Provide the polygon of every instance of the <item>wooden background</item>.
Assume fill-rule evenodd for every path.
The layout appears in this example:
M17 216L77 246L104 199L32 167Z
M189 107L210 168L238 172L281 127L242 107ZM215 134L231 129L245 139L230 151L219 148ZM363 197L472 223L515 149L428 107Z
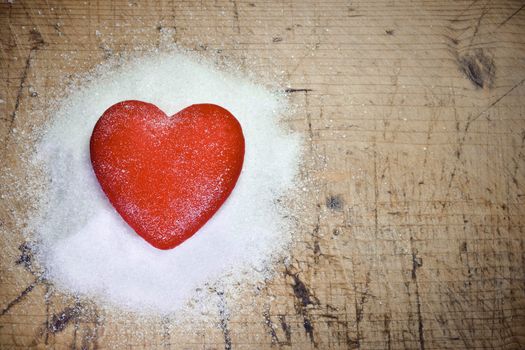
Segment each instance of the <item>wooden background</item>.
M1 80L0 127L2 180L0 256L0 348L70 348L278 349L346 349L525 348L525 83L525 2L517 1L460 0L278 1L251 0L181 1L12 1L0 5ZM267 82L277 75L288 85L291 102L298 105L296 116L288 125L307 134L308 161L303 171L316 178L315 191L310 190L307 198L312 208L300 218L304 225L289 268L282 267L279 274L257 293L248 293L251 305L239 310L217 309L216 324L201 329L177 325L167 318L144 321L124 318L66 298L32 274L32 260L15 219L24 217L30 204L16 190L25 176L19 155L28 152L27 132L49 120L45 113L52 92L67 86L72 73L84 73L105 59L142 48L160 46L167 41L238 64Z

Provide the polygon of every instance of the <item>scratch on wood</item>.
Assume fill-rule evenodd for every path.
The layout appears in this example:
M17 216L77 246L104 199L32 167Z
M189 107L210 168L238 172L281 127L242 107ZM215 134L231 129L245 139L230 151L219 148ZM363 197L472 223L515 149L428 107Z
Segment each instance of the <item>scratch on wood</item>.
M460 246L460 260L463 261L463 257L464 257L466 266L467 268L467 275L468 279L466 283L470 286L472 283L470 279L473 277L472 270L469 260L468 246L466 241L464 241ZM467 225L469 221L466 218L464 214L463 217L463 230L467 235Z
M312 89L304 88L288 88L283 91L286 93L290 93L303 92L307 93L313 91Z
M19 109L21 101L23 91L27 78L32 59L34 54L41 46L46 45L40 32L36 29L32 29L29 33L30 35L31 47L28 55L26 59L25 65L23 70L15 100L15 105L13 111L10 115L8 121L9 124L8 129L8 133L5 139L5 143L7 144L11 134Z
M390 327L391 319L389 315L385 314L384 317L384 329L387 336L387 347L389 350L392 348L391 329Z
M99 348L99 338L102 319L99 314L96 307L93 305L89 305L89 308L82 307L79 300L77 300L77 305L79 309L82 308L82 314L75 318L74 329L75 333L80 330L79 335L81 339L81 343L78 347L77 342L73 342L74 346L71 348L88 349L92 349L94 350ZM169 345L169 329L167 333L165 328L162 337L163 345ZM161 325L164 326L169 323L169 317L162 317L161 321ZM168 338L166 338L166 333L168 334Z
M373 178L374 184L374 228L375 236L377 239L379 232L378 209L379 193L378 175L377 162L377 144L374 144L374 180Z
M369 296L368 291L370 281L370 272L367 272L365 282L364 291L361 292L361 297L359 300L357 297L358 292L356 288L355 292L356 293L355 304L356 316L357 342L357 347L360 348L361 332L360 333L361 327L361 322L364 316L364 306L367 301ZM354 289L356 287L354 283Z
M23 291L19 293L17 297L16 297L4 307L0 313L0 317L6 314L12 307L16 305L24 299L34 288L39 282L39 279L38 279L26 287Z
M319 259L322 254L320 244L319 229L320 231L320 215L317 216L317 221L312 232L313 242L313 246L314 260L317 265L319 263Z
M508 17L502 22L499 24L497 28L499 29L500 27L504 25L516 15L524 8L525 8L525 4L524 4L515 11Z
M478 119L478 118L497 104L505 97L508 95L518 87L525 82L525 78L524 78L510 89L502 95L497 99L481 112L474 117L468 120L465 126L465 133L469 131L468 130L471 124Z
M50 319L50 297L52 292L49 284L47 282L45 285L46 289L45 296L46 316L46 320L44 324L44 329L46 329L49 327ZM44 332L44 343L47 347L49 340L49 332Z
M100 333L100 329L102 326L102 321L100 316L99 315L97 310L95 309L93 313L93 323L94 321L93 334L88 338L86 338L86 341L90 341L93 349L97 349L99 346L99 342L98 344ZM89 344L86 344L86 348L89 348Z
M486 13L488 12L486 6L483 9L481 14L478 19L475 27L474 32L472 36L470 41L469 46L472 46L472 44L474 40L478 33L481 22Z
M295 304L296 311L303 317L303 326L306 332L314 346L317 347L317 343L314 337L314 327L311 321L307 308L310 305L319 305L319 300L314 296L310 290L305 284L299 277L297 273L293 273L287 268L285 271L286 275L292 277L293 281L292 287L295 297L297 301Z
M276 332L274 323L272 321L270 316L269 305L266 305L264 310L262 314L263 318L271 336L271 341L273 345L275 344L279 344L279 340Z
M232 344L229 327L229 317L230 317L229 313L224 296L224 293L219 291L217 294L219 297L219 305L218 305L220 321L220 327L223 333L225 350L232 350Z
M459 160L461 156L464 144L466 140L467 134L472 124L477 120L485 113L495 106L507 96L517 88L525 82L525 78L524 78L503 94L482 111L477 114L473 117L469 116L467 120L463 131L463 135L458 141L458 147L455 153L456 157ZM452 171L451 172L447 190L446 195L447 197L450 192L450 190L458 169L458 165L456 162ZM456 131L460 133L459 121L456 125ZM447 203L445 201L443 204L443 209L445 209Z
M313 151L313 138L312 119L311 114L309 106L308 89L286 89L285 92L289 91L290 92L294 92L300 90L304 90L305 94L305 101L306 119L308 128L309 142L310 151Z
M233 8L233 14L236 26L237 33L240 34L240 25L239 18L238 5L236 0L232 0Z
M425 348L424 327L421 310L421 297L419 291L419 285L417 279L417 269L422 266L422 259L417 256L417 252L412 246L412 279L415 284L416 294L416 300L418 323L418 328L419 346L420 350L424 350ZM413 240L411 237L411 246Z
M34 49L31 49L26 60L26 62L23 70L22 75L16 96L14 109L10 116L9 123L9 130L13 129L12 128L17 115L20 104L22 93L24 88L32 58L33 53Z
M357 296L357 288L356 281L357 280L353 279L352 284L353 284L354 292L354 305L356 316L356 339L351 339L352 343L354 348L360 349L361 343L360 317L358 297ZM355 276L355 264L353 258L352 260L352 271ZM347 334L347 339L350 339L350 338Z
M72 349L76 348L76 346L79 330L80 326L79 319L75 317L74 322L73 331L73 335L70 347ZM85 347L82 348L85 349Z
M161 318L162 334L162 341L164 345L166 345L170 343L171 332L170 323L170 319L168 316L164 316Z
M290 325L286 322L286 316L284 315L279 315L279 317L278 317L280 322L281 328L285 334L286 342L283 342L283 345L291 345L291 329Z

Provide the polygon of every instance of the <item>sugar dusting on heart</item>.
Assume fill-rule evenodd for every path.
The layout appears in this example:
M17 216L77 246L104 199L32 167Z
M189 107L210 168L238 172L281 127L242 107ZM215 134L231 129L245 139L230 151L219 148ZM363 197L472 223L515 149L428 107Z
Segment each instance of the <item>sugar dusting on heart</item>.
M224 72L191 54L176 50L163 53L159 52L100 66L80 83L70 87L66 97L58 103L49 126L37 148L34 164L43 169L47 177L46 187L40 195L38 207L27 229L35 243L37 256L47 278L60 288L95 300L99 303L140 313L169 314L187 312L204 312L208 290L215 288L223 290L236 289L241 285L260 282L272 274L276 260L285 257L293 228L292 213L278 203L297 186L297 173L301 155L300 136L281 129L280 121L289 111L284 97L237 75ZM155 249L133 232L113 209L100 189L89 162L89 137L97 120L107 108L118 101L137 99L155 104L169 115L195 103L213 103L228 109L241 122L246 142L245 164L237 185L230 197L216 214L197 234L175 249L166 251Z

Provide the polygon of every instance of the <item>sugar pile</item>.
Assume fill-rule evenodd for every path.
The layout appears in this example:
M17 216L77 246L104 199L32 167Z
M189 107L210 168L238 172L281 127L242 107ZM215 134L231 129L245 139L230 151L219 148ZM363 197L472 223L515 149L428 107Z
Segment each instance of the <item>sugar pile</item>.
M79 295L87 296L104 304L114 305L131 311L167 314L182 310L204 290L218 283L227 288L247 280L252 282L264 280L271 271L271 261L282 256L290 239L291 224L285 209L278 205L279 199L294 188L300 153L300 138L281 129L279 119L287 112L286 101L279 95L234 74L222 72L212 65L188 53L174 51L166 53L157 53L100 66L81 83L73 86L63 100L59 102L36 153L35 163L44 169L48 178L47 187L40 199L39 208L28 228L36 239L37 255L47 278L59 287ZM228 109L241 122L246 142L245 164L237 185L230 197L212 219L194 236L173 250L163 251L154 248L132 231L111 206L101 190L92 170L89 158L89 138L97 120L107 108L117 102L132 99L154 103L169 116L194 103L213 103Z

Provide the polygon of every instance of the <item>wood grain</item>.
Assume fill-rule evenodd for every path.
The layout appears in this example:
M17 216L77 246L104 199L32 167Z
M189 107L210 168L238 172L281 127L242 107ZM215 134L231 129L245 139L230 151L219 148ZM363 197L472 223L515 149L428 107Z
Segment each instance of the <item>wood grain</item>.
M0 4L1 81L0 102L1 177L0 348L260 349L394 349L525 348L525 326L525 10L523 1L467 0L279 1L15 1ZM65 88L75 73L83 73L110 57L161 46L171 42L239 65L266 83L278 76L298 110L289 126L306 134L308 160L302 172L315 180L306 193L310 205L300 220L303 225L289 265L257 292L246 292L251 305L237 311L218 304L215 325L200 330L179 326L169 319L143 321L119 317L65 296L32 273L31 252L26 248L18 221L26 216L31 205L16 189L27 175L21 160L33 144L27 134L50 119L46 112L55 91Z

